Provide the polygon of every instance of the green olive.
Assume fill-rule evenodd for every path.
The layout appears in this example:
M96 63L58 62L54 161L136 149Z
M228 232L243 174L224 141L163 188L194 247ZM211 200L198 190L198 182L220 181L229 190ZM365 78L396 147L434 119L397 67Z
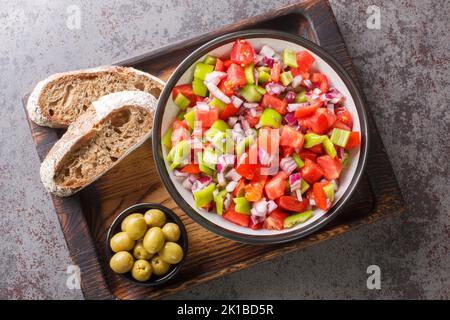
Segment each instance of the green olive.
M166 218L165 213L158 209L150 209L145 213L144 217L148 226L151 227L161 227L165 224L166 220Z
M144 248L142 240L139 240L134 247L133 251L133 255L136 259L141 260L146 260L150 259L153 255L151 254Z
M180 236L180 229L178 225L174 223L168 222L170 223L167 223L163 226L162 231L164 234L166 240L169 241L174 242L178 241L178 240Z
M159 252L160 259L170 264L176 264L180 262L182 260L183 256L183 250L179 244L172 242L166 242L163 247Z
M132 268L132 272L131 273L133 278L141 282L146 281L151 277L152 271L152 267L150 263L146 260L137 260L134 264Z
M143 241L144 248L151 254L154 254L158 252L164 245L165 240L164 235L160 227L154 227L150 229L149 229L145 235Z
M124 218L126 219L124 219L121 224L121 229L122 231L126 231L126 228L127 224L132 218L139 217L143 218L144 216L143 214L139 213L133 213Z
M157 255L153 257L151 261L151 265L153 270L153 273L158 276L161 276L165 274L169 271L170 267L170 264L166 262L163 261L159 256L160 255Z
M110 246L112 250L112 251L116 252L123 251L128 251L133 249L135 242L134 240L130 239L130 238L126 232L119 232L112 237L110 241Z
M110 261L110 266L113 271L117 273L125 273L131 270L132 269L134 260L132 256L129 252L125 251L120 251L113 255Z
M130 239L135 240L142 238L145 234L147 230L147 225L144 218L140 217L134 217L130 219L126 225L126 232L130 238Z

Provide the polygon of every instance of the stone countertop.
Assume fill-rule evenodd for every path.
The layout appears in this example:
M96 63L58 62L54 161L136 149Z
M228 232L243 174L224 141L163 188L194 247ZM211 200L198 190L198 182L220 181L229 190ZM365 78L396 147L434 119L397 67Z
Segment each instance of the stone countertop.
M355 1L333 0L331 4L360 78L362 87L378 126L408 207L406 213L362 228L308 249L224 277L169 298L247 298L252 299L297 298L450 298L450 187L449 152L450 114L449 110L450 46L449 27L450 5L448 1L387 1L373 0ZM189 38L251 16L260 14L296 1L274 0L242 1L89 1L79 0L43 2L5 0L0 9L0 99L2 107L0 121L0 200L1 208L0 231L0 298L63 299L81 299L81 290L67 288L67 267L71 263L61 230L49 197L40 183L38 158L32 143L21 102L23 94L30 91L37 81L55 72L95 66L121 60L179 40ZM366 269L369 265L378 265L381 269L381 290L368 290ZM371 4L380 8L380 29L368 29L367 20L371 14L366 11ZM81 18L78 30L75 15L78 11Z

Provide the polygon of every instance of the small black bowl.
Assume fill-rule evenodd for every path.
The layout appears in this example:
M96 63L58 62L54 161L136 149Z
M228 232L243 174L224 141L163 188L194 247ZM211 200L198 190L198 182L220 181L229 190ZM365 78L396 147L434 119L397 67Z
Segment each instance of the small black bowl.
M129 207L123 211L115 218L110 227L107 234L105 246L105 250L107 258L108 269L109 267L109 262L114 253L110 247L110 240L116 233L121 232L121 223L127 216L133 213L140 213L144 214L147 210L154 209L158 209L164 212L166 216L166 222L172 222L178 225L180 229L180 238L177 242L182 247L184 255L181 261L177 264L172 266L168 273L159 277L152 274L149 280L142 282L136 280L132 277L130 272L122 274L117 274L127 281L134 284L147 287L158 286L169 282L180 270L184 262L188 252L188 237L184 225L178 216L171 210L166 207L156 203L140 203Z

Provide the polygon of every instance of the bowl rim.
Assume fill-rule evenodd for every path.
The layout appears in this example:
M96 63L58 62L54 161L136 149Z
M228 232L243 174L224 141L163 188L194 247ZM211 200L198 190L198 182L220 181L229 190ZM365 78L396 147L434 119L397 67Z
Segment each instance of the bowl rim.
M364 100L357 86L343 66L323 48L308 40L286 32L263 29L251 29L231 33L220 36L206 43L195 50L180 63L169 79L160 95L153 122L152 143L153 155L160 178L173 199L188 216L203 227L221 236L241 243L252 244L274 244L287 242L302 238L322 228L336 217L342 210L344 206L355 190L360 181L366 165L369 146L368 119ZM322 58L339 76L349 91L354 101L360 123L361 143L359 161L354 174L347 189L338 201L324 214L318 219L306 227L280 234L270 235L249 235L230 230L214 223L203 217L193 209L179 193L171 180L166 168L163 157L161 141L161 124L164 114L164 110L173 88L181 77L191 65L214 49L233 41L239 38L245 39L258 38L269 38L287 41L304 47Z
M159 286L168 282L173 279L176 274L178 273L185 261L188 251L188 236L184 225L180 218L170 209L158 203L138 203L125 209L115 217L108 230L105 242L105 251L107 260L106 262L108 270L124 279L128 282L139 286L150 287ZM177 242L182 246L184 255L181 261L173 267L169 273L152 281L152 276L149 280L142 282L133 279L129 272L122 274L118 274L111 270L110 271L109 262L114 253L111 249L109 243L113 235L120 231L116 230L127 216L133 213L139 212L143 209L149 210L152 209L158 209L164 212L168 216L171 218L166 222L175 222L180 228L180 238Z

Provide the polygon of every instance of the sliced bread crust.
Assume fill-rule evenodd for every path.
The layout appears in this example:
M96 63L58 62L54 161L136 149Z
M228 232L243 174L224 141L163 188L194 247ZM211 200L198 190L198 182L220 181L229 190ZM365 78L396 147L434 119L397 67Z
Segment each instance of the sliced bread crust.
M64 197L69 196L81 190L99 178L118 163L150 137L154 113L157 101L151 94L139 91L125 91L106 95L93 103L93 108L85 113L69 126L68 130L52 148L42 163L40 170L41 179L46 189L53 194Z
M140 90L150 93L158 98L161 91L165 84L162 80L149 74L130 67L112 66L101 66L101 67L54 74L37 84L29 97L27 104L27 109L30 119L38 125L56 128L67 128L76 118L87 110L91 108L91 102L96 100L101 96L118 91L135 90ZM102 83L95 85L96 89L86 90L89 85L86 81L95 81L95 79L109 76L111 79L103 79ZM49 102L48 97L49 93L54 94L53 100ZM76 92L81 91L74 98L70 91ZM68 105L61 111L59 104ZM51 104L55 104L54 110L52 110Z

